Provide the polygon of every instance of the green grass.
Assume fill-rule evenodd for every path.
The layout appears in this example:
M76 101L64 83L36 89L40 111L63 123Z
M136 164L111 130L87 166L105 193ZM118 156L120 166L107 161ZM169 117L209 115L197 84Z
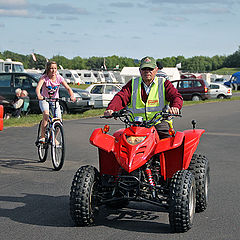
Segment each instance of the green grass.
M215 102L220 102L229 101L240 100L240 96L235 96L229 99L212 99L201 101L184 101L184 102L183 106L187 105L200 104Z
M19 118L11 118L7 120L4 120L4 127L18 127L20 126L25 127L29 127L34 126L34 125L39 123L42 118L42 114L29 114L29 115ZM91 109L93 110L89 110L82 113L72 114L64 114L63 117L63 121L68 120L72 120L76 119L92 117L99 116L103 115L105 109Z
M79 84L81 85L75 84L70 84L68 85L72 88L76 88L85 89L91 85L89 84Z
M4 127L29 127L39 123L42 118L42 114L30 114L27 116L25 116L18 119L16 118L11 118L7 120L4 120ZM93 110L89 110L82 113L74 114L67 114L63 115L63 119L64 121L91 117L102 116L104 112L105 109L91 109ZM197 104L201 104L215 102L220 102L229 101L240 100L240 96L235 96L230 99L213 99L202 101L184 101L183 107L189 105Z
M215 74L224 75L231 75L236 72L240 71L240 68L222 68L220 69L219 69L215 71L211 72L211 73Z

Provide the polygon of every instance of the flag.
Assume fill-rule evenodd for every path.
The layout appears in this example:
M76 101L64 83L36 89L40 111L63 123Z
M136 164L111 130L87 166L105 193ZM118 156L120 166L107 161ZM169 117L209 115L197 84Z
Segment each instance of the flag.
M106 71L107 69L105 59L104 57L104 61L103 66Z
M176 66L176 68L181 68L181 63L178 63Z
M33 62L34 60L36 62L37 61L36 57L34 53L32 53Z

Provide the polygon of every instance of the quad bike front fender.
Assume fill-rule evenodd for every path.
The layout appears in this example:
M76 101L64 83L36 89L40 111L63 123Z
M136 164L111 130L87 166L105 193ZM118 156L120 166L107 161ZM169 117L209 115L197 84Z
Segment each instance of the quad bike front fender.
M187 130L183 131L185 140L184 149L183 165L183 169L188 169L190 163L193 155L196 150L200 140L200 138L205 131L204 129L194 129L192 130Z
M197 148L201 135L206 131L202 129L194 129L192 130L186 130L182 132L177 132L175 136L168 138L160 140L155 149L155 154L159 154L159 158L161 165L161 174L165 180L172 177L174 173L179 170L188 169L192 157Z
M184 137L184 133L182 132L176 132L176 135L173 137L171 137L160 140L155 149L154 155L162 152L171 150L177 148L182 144Z
M95 146L107 152L110 152L114 150L114 147L115 137L112 136L104 133L103 132L102 128L97 128L99 129L95 129L90 137L90 143Z

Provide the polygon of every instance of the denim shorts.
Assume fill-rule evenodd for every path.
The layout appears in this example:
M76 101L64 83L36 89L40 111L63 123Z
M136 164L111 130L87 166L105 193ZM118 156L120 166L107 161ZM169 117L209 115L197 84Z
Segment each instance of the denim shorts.
M50 103L45 100L39 100L39 106L42 112L44 111L48 111L49 113L49 106L51 111L53 114L55 103L53 102L54 103ZM56 117L61 119L62 115L61 117L61 111L59 103L60 102L56 102Z

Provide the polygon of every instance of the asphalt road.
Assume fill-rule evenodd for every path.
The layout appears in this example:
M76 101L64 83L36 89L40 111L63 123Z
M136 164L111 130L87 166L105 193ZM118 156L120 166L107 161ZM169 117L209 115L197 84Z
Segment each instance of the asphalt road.
M130 240L141 239L166 239L170 240L183 239L234 240L239 239L240 232L239 195L240 197L239 178L240 167L239 154L240 130L240 101L230 101L232 102L210 103L183 107L183 118L175 120L175 127L180 131L191 127L191 119L197 119L197 128L203 128L207 131L202 137L197 151L206 155L210 162L211 169L210 173L211 181L209 193L209 205L206 211L195 216L193 228L186 233L174 234L170 232L167 213L159 212L157 207L142 203L130 203L129 208L115 211L102 207L94 227L75 227L69 215L69 194L72 180L75 173L81 165L91 164L97 167L97 149L89 144L89 136L94 128L103 126L106 121L111 124L111 132L123 126L118 121L93 118L69 121L65 121L64 126L67 145L66 161L61 172L52 171L50 155L46 163L39 163L36 149L34 143L37 130L37 126L26 128L6 128L0 135L0 239L6 240L29 239L49 239L53 240L68 239L107 239L111 240L126 239Z

